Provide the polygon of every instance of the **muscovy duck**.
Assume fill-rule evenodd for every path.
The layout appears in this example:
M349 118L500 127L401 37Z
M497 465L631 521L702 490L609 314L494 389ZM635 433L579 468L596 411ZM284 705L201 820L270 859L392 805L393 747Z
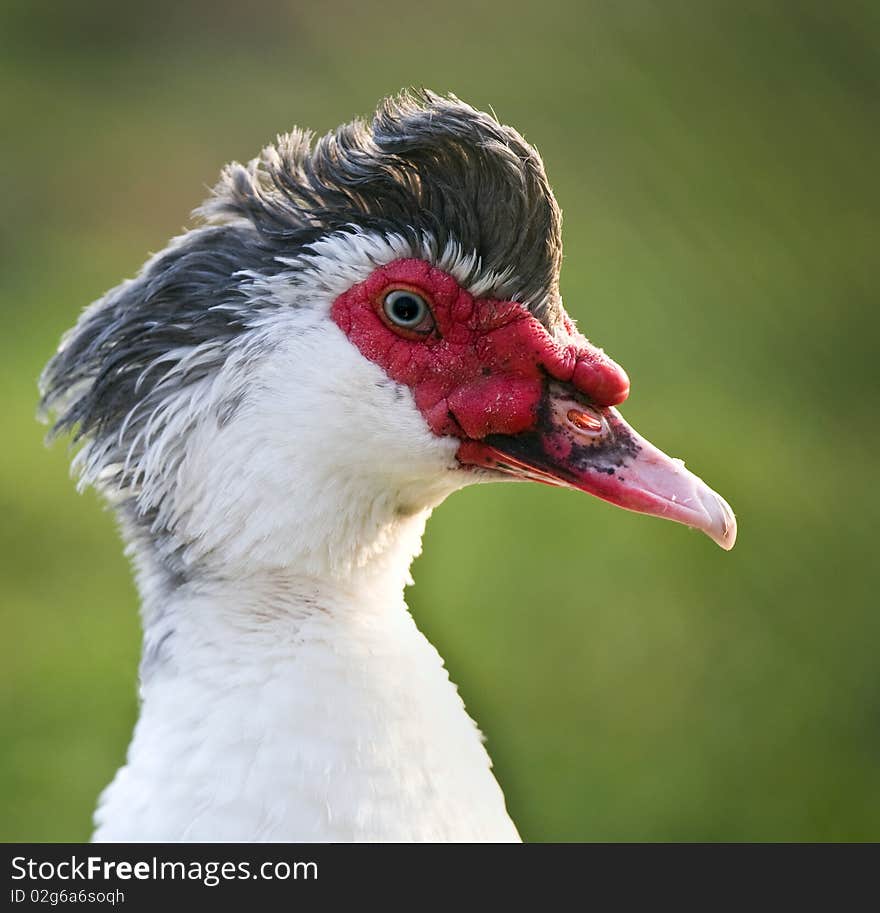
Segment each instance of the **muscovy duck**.
M74 461L82 485L95 485L117 512L142 598L143 643L139 717L125 763L99 799L94 839L101 841L517 841L484 745L436 651L416 628L402 596L430 509L463 485L506 479L529 479L585 491L625 508L675 520L704 531L726 550L735 543L735 519L727 504L694 475L639 436L614 409L629 393L625 371L578 332L560 302L561 216L538 153L516 131L453 97L423 92L386 99L369 122L356 120L319 139L295 129L246 165L231 163L199 213L200 222L147 262L139 274L88 307L41 376L43 410L57 415L53 432L72 431L82 444Z

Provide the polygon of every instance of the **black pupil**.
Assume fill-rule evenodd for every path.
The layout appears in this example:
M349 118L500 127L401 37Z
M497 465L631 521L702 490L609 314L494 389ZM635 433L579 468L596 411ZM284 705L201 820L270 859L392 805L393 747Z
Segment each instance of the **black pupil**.
M421 312L421 303L415 296L404 294L396 297L392 303L392 312L394 317L402 323L411 323L419 317Z

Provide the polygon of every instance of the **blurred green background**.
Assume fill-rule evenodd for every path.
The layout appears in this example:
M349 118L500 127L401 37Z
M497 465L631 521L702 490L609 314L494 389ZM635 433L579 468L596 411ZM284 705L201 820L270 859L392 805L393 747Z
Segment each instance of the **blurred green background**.
M634 382L626 417L656 444L681 457L734 505L741 539L730 555L695 533L544 486L489 486L457 495L435 513L408 597L417 620L443 654L488 742L513 815L530 840L856 840L880 838L880 619L874 539L878 525L878 182L880 6L875 2L446 2L442 4L229 2L121 4L6 0L0 9L3 204L0 225L3 439L0 448L0 631L0 839L83 840L96 796L122 761L136 712L137 600L112 519L93 495L76 495L63 442L46 451L35 415L37 373L80 308L128 275L177 232L227 159L245 159L294 123L326 131L404 85L424 85L493 109L540 148L565 214L564 299L584 330L627 368Z

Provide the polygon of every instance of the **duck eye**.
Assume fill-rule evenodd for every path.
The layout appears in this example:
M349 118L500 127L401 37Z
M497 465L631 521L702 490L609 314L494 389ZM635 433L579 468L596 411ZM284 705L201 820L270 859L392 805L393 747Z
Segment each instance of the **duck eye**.
M429 333L434 327L434 321L429 306L422 296L408 289L397 289L386 294L383 300L383 310L390 323L405 330L414 331L420 333Z

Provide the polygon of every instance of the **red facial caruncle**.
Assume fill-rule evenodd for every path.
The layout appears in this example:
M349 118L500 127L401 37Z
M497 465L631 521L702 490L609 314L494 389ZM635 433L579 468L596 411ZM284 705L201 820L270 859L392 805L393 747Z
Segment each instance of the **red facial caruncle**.
M622 369L594 347L568 323L569 338L563 345L556 341L524 305L512 301L477 300L446 273L419 259L401 259L379 268L367 279L339 297L333 306L332 317L367 358L381 365L392 379L410 388L433 433L479 440L491 434L516 434L534 426L545 377L571 384L599 406L617 405L628 396L629 381ZM382 316L384 296L396 289L412 289L427 298L433 314L434 329L422 337L396 332Z
M555 337L520 302L475 298L449 274L420 259L399 259L381 267L337 298L332 307L332 318L364 356L382 367L391 379L411 389L416 405L433 434L461 439L457 454L460 463L584 490L629 509L667 517L704 530L724 547L732 547L735 528L732 513L726 503L688 471L638 436L612 407L626 400L630 384L625 371L577 332L568 317Z

